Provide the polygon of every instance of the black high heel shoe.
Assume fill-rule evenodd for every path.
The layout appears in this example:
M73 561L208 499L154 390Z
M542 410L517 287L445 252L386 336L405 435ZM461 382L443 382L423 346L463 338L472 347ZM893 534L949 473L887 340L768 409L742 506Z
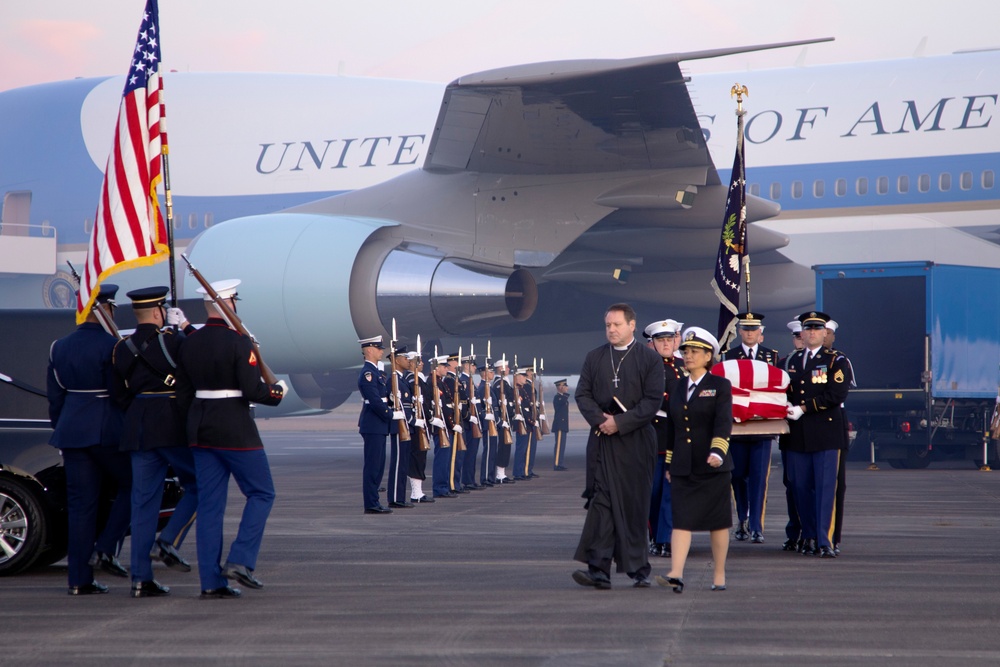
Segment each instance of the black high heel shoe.
M660 575L656 575L655 579L660 586L668 587L673 587L673 592L680 594L683 592L684 587L684 583L682 579L671 577L665 577Z

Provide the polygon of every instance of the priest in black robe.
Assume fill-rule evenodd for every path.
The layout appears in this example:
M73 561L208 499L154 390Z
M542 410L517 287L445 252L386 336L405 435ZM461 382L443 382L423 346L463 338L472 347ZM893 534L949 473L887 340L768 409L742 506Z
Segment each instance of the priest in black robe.
M634 339L635 311L626 304L614 304L606 311L605 324L608 343L588 353L582 368L575 396L578 408L590 426L588 446L588 483L592 485L585 523L574 558L588 565L588 569L573 572L574 581L582 585L609 589L612 560L617 564L617 571L627 573L638 587L648 587L650 568L647 550L647 524L657 443L652 421L662 400L664 381L663 365L658 353Z

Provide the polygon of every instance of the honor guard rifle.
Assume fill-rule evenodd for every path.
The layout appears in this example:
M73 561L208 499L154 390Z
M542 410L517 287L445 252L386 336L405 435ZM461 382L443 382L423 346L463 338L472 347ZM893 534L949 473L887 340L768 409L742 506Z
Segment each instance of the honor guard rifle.
M104 330L119 340L123 339L112 317L95 301L91 310ZM81 277L69 260L66 260L78 288L81 284Z
M405 415L402 404L398 381L398 375L395 366L396 361L395 357L396 341L396 325L394 317L392 320L392 336L390 342L390 359L392 360L391 377L391 392L393 396L393 410L404 414L402 418L398 420L398 435L399 441L407 441L411 439Z
M436 365L431 374L432 382L433 413L433 419L437 419L442 425L444 423L440 392L437 381ZM451 446L451 440L448 435L446 429L442 426L438 426L438 433L442 448L446 448ZM437 349L435 346L435 363L437 366Z
M543 387L542 389L541 373L544 373L544 358L541 358L539 368L539 374L535 375L538 388L539 415L540 431L543 436L551 433L551 428L548 422L546 414Z
M543 434L541 429L541 425L539 420L538 401L538 389L536 385L538 384L537 367L537 360L533 358L531 389L531 410L534 427L534 432L536 441L541 439Z
M466 447L461 425L462 421L461 409L460 390L458 373L456 371L453 390L454 391L453 400L453 443L455 447L455 451L464 451ZM458 368L460 369L462 365L462 359L461 348L459 348L458 359Z
M510 428L510 407L507 398L507 394L505 389L506 375L507 368L506 359L504 353L502 367L505 371L500 377L499 387L502 416L502 423L506 423L507 427L500 426L503 433L503 443L506 445L511 445L513 440Z
M469 392L470 420L473 438L481 438L483 434L481 428L478 409L476 405L474 371L475 373L475 365L473 361L473 373L469 377ZM470 346L470 353L469 360L475 360L474 350L474 346Z
M200 284L218 308L222 317L230 327L247 337L251 342L257 358L262 378L268 384L277 384L277 378L264 361L259 348L259 343L224 299L222 299L203 275L193 265L185 253L180 255L188 266L190 273Z
M491 395L491 381L488 377L484 379L484 400L486 415L494 417L491 419L487 418L487 435L490 437L497 437L498 433L496 423L496 415L493 415ZM489 370L493 370L495 374L495 369L491 367L492 360L490 354L491 342L488 340L488 345L487 356L485 362L485 367Z
M430 448L426 425L419 373L414 370L414 385L412 395L418 447L419 451L428 451ZM420 337L418 333L417 340L417 358L423 360L420 356L421 352Z

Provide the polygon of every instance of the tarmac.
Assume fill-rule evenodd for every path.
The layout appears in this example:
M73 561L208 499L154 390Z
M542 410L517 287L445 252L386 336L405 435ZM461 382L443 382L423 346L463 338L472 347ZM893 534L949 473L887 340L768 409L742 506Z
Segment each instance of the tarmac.
M611 591L580 587L569 576L582 565L571 560L583 522L584 429L570 431L566 472L552 471L552 435L542 439L535 469L542 477L378 516L361 513L361 439L351 428L354 412L339 410L328 417L259 421L278 491L255 574L266 583L262 590L245 590L240 600L200 600L197 571L185 575L155 565L156 578L173 589L169 597L134 600L128 596L128 581L101 574L98 579L112 588L108 596L67 597L65 562L0 581L4 633L0 665L397 665L504 665L562 667L703 665L999 665L1000 596L997 591L1000 544L1000 472L979 472L967 463L917 470L867 470L864 463L849 464L845 534L839 559L821 559L783 552L784 501L780 466L772 466L764 545L731 542L725 592L713 592L708 534L696 534L681 596L666 588L634 589L625 574L613 574ZM232 484L226 524L227 545L234 535L243 499ZM180 551L195 563L194 530ZM653 558L653 573L667 573L669 559ZM127 543L120 560L128 564Z

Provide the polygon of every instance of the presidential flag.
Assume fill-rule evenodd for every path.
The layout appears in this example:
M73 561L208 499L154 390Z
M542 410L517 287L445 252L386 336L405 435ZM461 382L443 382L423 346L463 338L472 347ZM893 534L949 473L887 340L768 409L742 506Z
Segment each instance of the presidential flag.
M738 112L738 136L725 213L712 286L720 302L718 326L718 338L721 350L725 350L736 335L737 314L739 309L741 275L749 259L747 248L745 175L743 124L744 112L741 108Z
M147 0L130 68L126 79L113 143L108 160L77 300L77 322L82 323L92 308L98 285L108 276L133 267L150 265L169 257L167 230L161 215L156 191L161 178L161 150L166 144L165 135L161 134L162 106L162 86L159 74L160 52L157 0Z

